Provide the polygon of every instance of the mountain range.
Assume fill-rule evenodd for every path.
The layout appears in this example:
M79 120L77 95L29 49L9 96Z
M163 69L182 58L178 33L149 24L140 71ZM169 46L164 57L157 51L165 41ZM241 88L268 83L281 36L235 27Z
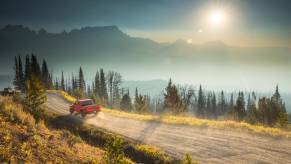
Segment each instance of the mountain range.
M79 29L74 29L68 32L64 31L60 33L50 33L44 29L36 30L31 29L22 25L8 25L0 29L0 74L13 74L13 61L14 56L19 55L24 56L28 54L34 53L40 58L45 58L49 65L50 71L57 75L63 70L67 77L78 71L78 67L82 66L85 71L85 75L87 79L91 80L95 74L97 69L102 67L106 70L115 70L119 72L123 75L125 80L143 80L160 79L167 80L171 77L176 81L180 83L203 84L212 88L233 89L233 88L266 90L271 91L277 83L286 91L290 91L289 83L291 75L290 71L291 63L291 49L287 47L239 47L227 45L221 41L215 41L202 44L189 44L184 40L179 40L169 43L159 43L149 39L130 36L122 31L116 26L92 27L86 27Z

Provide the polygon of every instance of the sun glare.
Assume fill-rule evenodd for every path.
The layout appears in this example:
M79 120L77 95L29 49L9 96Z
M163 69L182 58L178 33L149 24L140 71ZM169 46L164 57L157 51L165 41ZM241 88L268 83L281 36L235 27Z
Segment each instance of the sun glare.
M219 26L223 24L225 20L225 16L224 12L220 10L215 10L217 11L213 11L210 15L209 20L211 24L212 25L216 27L217 26Z

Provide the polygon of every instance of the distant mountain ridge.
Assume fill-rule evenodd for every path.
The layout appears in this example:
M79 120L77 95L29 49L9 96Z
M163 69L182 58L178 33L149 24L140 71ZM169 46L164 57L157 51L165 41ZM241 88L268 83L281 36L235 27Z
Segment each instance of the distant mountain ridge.
M288 88L286 77L291 77L290 73L291 65L291 49L286 47L236 47L225 44L221 41L215 41L199 45L189 44L182 39L172 43L159 43L152 40L136 37L132 37L122 31L116 26L89 27L56 33L51 33L43 29L37 31L21 25L9 25L0 29L0 74L13 74L13 60L14 56L19 55L23 56L33 53L37 54L39 58L46 58L49 65L50 71L57 75L63 70L68 76L77 71L79 65L84 68L86 77L90 78L94 76L98 68L103 68L106 70L115 70L121 73L127 79L147 80L154 79L168 79L171 77L175 80L182 83L206 84L207 82L216 87L231 86L225 83L226 79L230 83L236 87L244 87L253 86L256 88L262 86L261 83L269 82L265 88L272 89L278 82L284 89ZM244 84L249 81L261 84ZM245 83L236 82L243 80Z

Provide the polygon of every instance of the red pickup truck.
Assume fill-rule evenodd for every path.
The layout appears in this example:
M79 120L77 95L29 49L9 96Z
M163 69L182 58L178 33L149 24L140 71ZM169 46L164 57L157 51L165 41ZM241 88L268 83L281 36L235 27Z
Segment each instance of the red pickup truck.
M74 112L81 113L82 117L85 117L87 113L88 114L93 113L97 114L101 109L101 106L99 105L95 105L92 99L80 99L75 102L75 103L70 106L70 113L73 114Z

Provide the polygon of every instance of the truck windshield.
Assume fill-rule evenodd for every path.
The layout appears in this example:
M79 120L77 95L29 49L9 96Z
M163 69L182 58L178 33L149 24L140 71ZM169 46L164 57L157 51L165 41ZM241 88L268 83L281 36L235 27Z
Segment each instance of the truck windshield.
M81 102L82 106L86 106L91 105L93 104L92 100L85 100L87 101L83 101L82 104Z

